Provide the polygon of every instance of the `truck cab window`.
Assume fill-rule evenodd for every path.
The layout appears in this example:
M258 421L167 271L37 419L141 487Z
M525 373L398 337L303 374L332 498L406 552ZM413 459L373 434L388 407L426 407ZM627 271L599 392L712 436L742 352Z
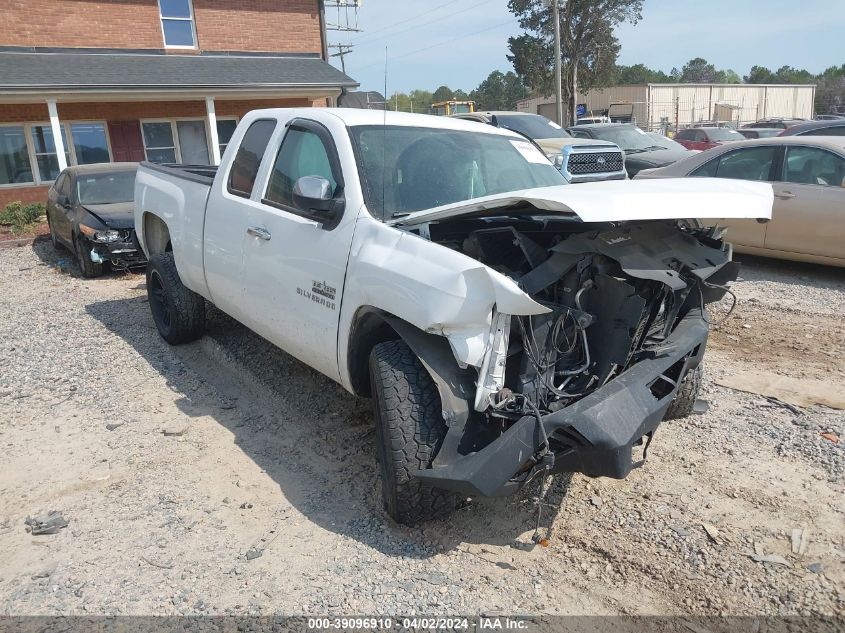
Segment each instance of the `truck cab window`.
M247 198L251 196L256 177L265 151L276 125L276 120L260 119L251 124L243 138L231 167L228 184L228 191L235 195Z
M295 207L293 200L293 189L297 180L304 176L319 176L329 180L334 191L337 184L332 172L327 149L318 135L310 131L292 127L285 136L275 162L270 178L265 199L287 207Z

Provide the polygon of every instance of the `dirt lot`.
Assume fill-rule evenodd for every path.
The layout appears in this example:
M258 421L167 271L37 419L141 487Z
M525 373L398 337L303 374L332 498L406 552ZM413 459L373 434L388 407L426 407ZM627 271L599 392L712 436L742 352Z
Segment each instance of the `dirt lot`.
M714 333L707 361L707 413L664 425L654 439L646 465L624 481L555 478L542 521L550 546L532 546L535 487L512 499L471 501L450 520L414 530L392 525L381 509L369 403L355 398L214 310L209 335L195 344L172 349L161 341L150 318L142 274L117 274L94 280L81 279L71 257L40 240L35 246L0 250L0 444L0 614L170 614L181 613L286 614L472 614L481 612L591 614L843 614L845 605L845 439L836 444L821 433L845 436L845 412L819 407L797 410L757 396L716 386L714 380L748 368L825 381L832 393L845 392L845 271L749 259L735 288L740 301L734 318ZM55 535L33 536L24 529L26 516L59 510L69 524ZM805 553L792 553L792 531L804 528Z

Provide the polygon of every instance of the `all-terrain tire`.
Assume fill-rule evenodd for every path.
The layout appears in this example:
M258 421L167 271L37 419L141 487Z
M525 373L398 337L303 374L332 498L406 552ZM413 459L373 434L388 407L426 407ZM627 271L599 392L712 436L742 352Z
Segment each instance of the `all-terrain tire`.
M693 412L693 408L700 392L703 378L703 362L694 369L687 372L673 401L670 405L664 417L665 420L676 419L687 417Z
M454 510L460 498L454 493L432 487L414 478L411 473L416 470L429 468L448 430L442 416L440 399L437 389L426 369L404 341L390 341L377 344L371 352L369 362L375 416L377 448L379 458L385 511L397 522L411 525L445 515Z
M86 250L84 239L75 236L73 241L76 258L81 271L82 276L86 278L94 278L103 275L103 267L102 263L96 263L92 261Z
M146 274L147 293L154 321L159 332L163 339L172 345L187 343L202 337L205 331L206 315L204 298L185 287L179 277L172 252L153 255L148 262Z

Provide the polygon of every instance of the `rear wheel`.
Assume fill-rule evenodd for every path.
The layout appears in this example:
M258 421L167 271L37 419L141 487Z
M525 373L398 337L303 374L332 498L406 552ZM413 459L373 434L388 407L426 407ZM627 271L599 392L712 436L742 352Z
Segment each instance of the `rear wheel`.
M370 375L375 413L377 448L381 474L384 505L388 514L397 522L410 525L447 514L454 509L459 498L455 493L431 487L413 477L413 471L429 468L448 430L442 416L439 394L430 376L419 360L404 341L389 341L376 345L370 355Z
M695 403L699 396L703 378L703 362L694 369L687 372L675 397L663 418L667 420L684 418L692 414Z
M190 342L203 336L205 329L205 303L203 297L186 288L179 277L172 252L151 256L147 266L146 278L148 297L153 319L160 334L168 343L175 345Z
M100 277L103 273L103 264L92 262L85 238L77 236L74 239L74 248L77 260L83 277L88 278Z

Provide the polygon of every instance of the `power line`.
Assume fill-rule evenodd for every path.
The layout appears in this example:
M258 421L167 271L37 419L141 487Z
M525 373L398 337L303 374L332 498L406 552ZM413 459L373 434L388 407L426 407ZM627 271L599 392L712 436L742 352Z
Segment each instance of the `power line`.
M489 4L489 0L483 0L480 2L472 5L461 10L450 13L447 15L438 17L428 21L413 25L407 28L391 33L386 36L386 40L392 38L398 35L409 31L416 30L420 28L455 16L469 11L483 5ZM358 44L370 41L370 37L364 37L363 40L351 40ZM383 38L377 43L381 43L384 38Z
M427 15L447 6L453 5L455 0L451 0L450 2L447 2L425 11L410 17L374 30L367 32L367 36L385 31L391 29L396 26L415 20L420 17ZM362 36L356 36L359 38Z
M400 59L434 48L457 41L466 39L497 28L507 25L515 24L518 19L512 19L505 22L498 24L476 31L456 37L443 40L425 47L404 53L400 55L390 58L389 61L393 61ZM378 62L358 67L355 70L357 71L379 65L383 62Z

